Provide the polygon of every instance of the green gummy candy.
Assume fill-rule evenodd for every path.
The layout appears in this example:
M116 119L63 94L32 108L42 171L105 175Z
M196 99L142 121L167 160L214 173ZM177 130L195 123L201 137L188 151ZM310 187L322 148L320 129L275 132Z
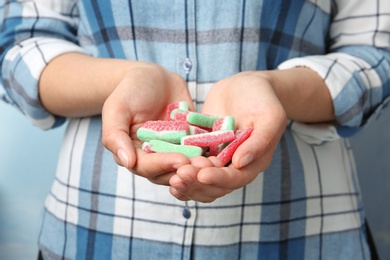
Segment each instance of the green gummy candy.
M213 125L212 131L225 130L234 130L235 126L235 122L233 116L225 116L225 117L219 120L215 121L215 122Z
M179 101L181 102L178 102L178 108L182 110L187 110L188 111L189 110L187 102L183 101Z
M187 116L187 121L191 124L196 125L202 127L209 128L211 129L215 121L222 119L220 117L212 116L194 112L189 112Z
M155 139L165 141L172 143L180 143L180 141L182 137L187 135L186 131L171 131L173 132L167 131L163 131L159 132L152 130L147 129L139 128L137 132L137 136L139 140L143 141L148 142Z
M183 145L174 144L167 142L159 140L153 140L149 141L150 149L155 152L175 152L180 153L190 158L202 155L203 151L203 149L199 147L195 146Z

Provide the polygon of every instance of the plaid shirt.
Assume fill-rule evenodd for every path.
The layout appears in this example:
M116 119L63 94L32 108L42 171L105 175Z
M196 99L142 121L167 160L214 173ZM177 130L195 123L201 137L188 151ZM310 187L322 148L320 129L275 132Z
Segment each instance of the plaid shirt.
M46 259L239 259L369 259L369 253L364 226L364 213L351 150L346 139L340 138L351 135L380 113L387 103L390 90L390 4L388 0L327 0L267 1L241 0L124 1L48 0L26 1L1 1L0 3L0 43L1 83L5 91L3 99L18 108L36 125L47 130L64 123L66 119L52 115L42 107L38 97L38 79L46 64L55 57L66 52L81 52L96 56L155 62L181 75L186 79L196 107L200 110L209 90L215 82L241 71L254 70L287 69L298 66L306 66L316 71L325 81L331 93L338 125L307 125L291 121L277 148L270 166L250 184L212 203L182 202L172 197L165 186L158 186L116 165L111 155L101 144L101 117L69 119L54 182L45 204L45 211L38 245Z

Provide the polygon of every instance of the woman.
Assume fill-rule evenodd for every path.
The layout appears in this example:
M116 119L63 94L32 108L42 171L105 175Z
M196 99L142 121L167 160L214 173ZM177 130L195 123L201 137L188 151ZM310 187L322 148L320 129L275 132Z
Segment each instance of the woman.
M47 198L39 245L42 256L46 259L68 258L73 259L155 259L205 259L285 259L365 259L370 257L365 230L364 215L352 154L346 138L365 124L375 110L380 110L389 93L390 6L385 0L371 1L179 1L150 1L30 1L1 3L1 79L7 94L5 99L17 107L36 125L44 129L53 128L69 120L52 189ZM164 119L166 105L185 100L191 109L218 116L233 115L238 129L254 127L251 137L235 152L231 164L224 168L216 158L198 157L191 159L176 153L145 154L134 133L145 121Z

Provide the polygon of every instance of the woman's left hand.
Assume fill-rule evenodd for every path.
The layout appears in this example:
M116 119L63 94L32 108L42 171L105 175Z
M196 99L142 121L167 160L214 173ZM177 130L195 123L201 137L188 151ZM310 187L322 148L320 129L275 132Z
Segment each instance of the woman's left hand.
M198 157L191 160L191 164L178 168L176 175L172 176L169 182L171 194L181 200L193 200L203 202L210 202L250 183L262 172L267 168L271 161L273 154L280 139L286 128L286 114L284 109L276 95L270 82L261 72L243 72L216 83L210 91L203 106L202 113L220 116L233 115L237 129L254 128L250 137L235 151L230 165L226 166L216 157L202 158Z

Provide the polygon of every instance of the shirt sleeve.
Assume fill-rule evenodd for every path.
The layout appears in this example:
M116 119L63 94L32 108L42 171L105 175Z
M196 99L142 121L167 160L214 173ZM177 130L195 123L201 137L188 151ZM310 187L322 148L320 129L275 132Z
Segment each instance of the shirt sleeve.
M386 0L371 1L367 0L359 0L343 1L336 1L329 35L331 43L329 53L325 55L295 58L280 64L279 69L287 69L300 66L304 66L313 69L323 78L328 87L333 100L335 114L338 124L337 133L343 137L352 135L379 113L382 108L386 106L389 101L390 87L390 2Z
M37 1L8 1L0 6L0 85L5 89L2 99L18 108L35 125L43 129L49 129L61 125L66 119L56 116L48 112L42 105L39 98L38 85L40 76L46 65L54 58L62 54L69 52L85 52L77 43L77 37L78 15L75 1L52 0L52 1L39 0Z

